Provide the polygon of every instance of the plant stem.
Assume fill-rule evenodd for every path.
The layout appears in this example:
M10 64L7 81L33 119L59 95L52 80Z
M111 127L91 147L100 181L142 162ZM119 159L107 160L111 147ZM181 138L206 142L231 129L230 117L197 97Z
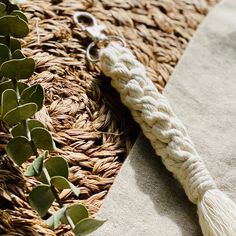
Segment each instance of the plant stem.
M64 205L59 196L57 192L57 191L54 186L49 183L51 182L50 179L51 179L49 174L46 168L44 166L42 170L46 178L48 184L49 184L52 191L56 199L56 200L61 208L65 206Z

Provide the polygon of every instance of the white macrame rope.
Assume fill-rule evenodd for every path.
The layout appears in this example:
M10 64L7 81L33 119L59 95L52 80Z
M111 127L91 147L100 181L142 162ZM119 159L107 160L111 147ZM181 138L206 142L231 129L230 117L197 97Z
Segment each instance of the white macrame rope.
M183 125L173 112L166 98L161 94L158 91L150 79L146 77L144 66L136 60L132 54L126 48L113 45L104 50L101 56L101 66L104 73L112 78L112 86L116 88L120 94L122 101L130 110L136 122L140 124L144 133L150 140L157 154L161 156L166 168L173 173L182 184L190 200L196 204L202 197L206 190L216 188L212 179L205 167L201 159L198 155Z
M199 156L182 123L173 112L168 102L167 98L160 94L150 79L146 75L145 67L139 62L135 58L127 48L121 46L116 43L111 43L108 47L102 50L100 54L100 60L101 68L104 74L112 78L111 84L120 94L122 102L129 108L136 122L139 123L145 135L150 141L156 152L161 157L164 164L169 171L172 172L182 185L190 201L198 205L200 222L203 232L205 236L236 236L236 209L235 204L216 188L215 183L206 168L200 156ZM214 206L214 202L216 205L222 197L226 206L222 203L223 208L231 207L232 209L222 214L223 219L211 219L218 214L217 209L221 209ZM212 197L212 192L220 198ZM213 208L212 212L206 207ZM212 222L212 227L207 228ZM231 226L231 222L235 224L235 226ZM229 218L224 216L230 214ZM232 220L227 222L228 218ZM231 231L227 230L232 227ZM213 212L215 208L217 212Z

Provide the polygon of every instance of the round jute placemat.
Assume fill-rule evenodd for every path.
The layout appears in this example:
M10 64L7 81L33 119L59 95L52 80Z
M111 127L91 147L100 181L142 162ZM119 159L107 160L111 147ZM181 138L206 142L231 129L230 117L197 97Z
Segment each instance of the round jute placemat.
M129 47L136 56L147 68L148 73L160 91L165 87L175 66L197 27L211 7L216 4L217 0L82 0L30 0L22 7L29 19L31 31L28 37L24 39L24 53L36 60L37 68L29 83L40 83L46 91L46 103L44 108L37 114L37 118L43 122L51 132L56 142L58 149L54 154L60 154L70 163L70 180L81 189L80 200L76 199L69 191L63 191L61 197L65 203L81 202L87 206L91 214L96 213L99 208L134 141L137 136L139 129L131 118L127 109L121 104L118 94L111 88L108 78L101 74L97 66L87 62L85 58L86 47L90 41L82 31L73 24L72 16L75 11L87 11L93 14L101 24L106 25L106 33L123 36L127 42ZM0 235L71 235L68 226L61 226L54 232L48 228L27 203L27 193L38 183L32 178L23 178L21 174L25 166L18 170L5 155L4 149L6 142L10 136L2 124L0 134L1 139L0 146L1 150L0 169ZM50 209L51 213L58 208L56 204Z

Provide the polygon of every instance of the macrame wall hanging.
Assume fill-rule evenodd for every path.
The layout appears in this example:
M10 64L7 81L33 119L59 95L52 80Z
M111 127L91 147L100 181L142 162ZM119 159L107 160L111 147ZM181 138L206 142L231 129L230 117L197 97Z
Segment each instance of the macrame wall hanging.
M166 97L161 94L156 88L152 82L146 75L145 68L140 62L136 60L133 54L126 48L125 43L122 39L116 36L107 36L102 33L103 27L97 24L96 19L88 13L84 12L79 12L74 15L74 20L82 29L86 31L93 41L87 48L87 59L94 62L99 62L103 73L111 78L111 84L120 94L121 100L129 109L134 119L141 127L144 134L150 141L157 155L161 157L165 166L175 177L182 185L186 194L191 202L197 205L200 225L204 236L236 236L236 204L218 189L214 181L205 166L202 159L198 154L182 123L173 112ZM90 53L97 48L98 56Z

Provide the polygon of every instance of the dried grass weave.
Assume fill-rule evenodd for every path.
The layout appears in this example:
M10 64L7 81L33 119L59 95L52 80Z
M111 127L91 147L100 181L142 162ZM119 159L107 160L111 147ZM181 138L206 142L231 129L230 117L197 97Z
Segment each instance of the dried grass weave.
M106 25L106 33L123 36L136 56L147 68L149 75L159 90L163 90L173 70L197 27L212 6L216 4L217 0L111 0L63 0L30 0L22 7L28 16L31 27L31 32L24 42L24 53L34 58L37 63L36 73L28 83L40 83L46 90L46 105L36 116L43 122L52 133L57 145L58 149L54 154L58 153L67 159L70 165L70 180L76 185L81 187L80 201L87 206L91 214L96 213L99 208L135 139L139 130L120 101L119 96L109 85L109 79L100 73L99 68L87 62L85 58L85 51L89 41L85 34L73 24L72 16L75 11L87 11L93 14L101 23ZM38 183L32 178L24 179L20 174L26 166L19 170L12 166L11 162L4 154L4 147L10 136L5 127L1 124L0 137L1 135L0 150L2 156L0 162L0 235L71 235L68 226L63 226L54 232L48 228L45 224L29 206L27 202L27 195L30 189ZM61 195L65 203L79 202L69 191L64 191ZM56 203L51 210L51 212L57 209Z

